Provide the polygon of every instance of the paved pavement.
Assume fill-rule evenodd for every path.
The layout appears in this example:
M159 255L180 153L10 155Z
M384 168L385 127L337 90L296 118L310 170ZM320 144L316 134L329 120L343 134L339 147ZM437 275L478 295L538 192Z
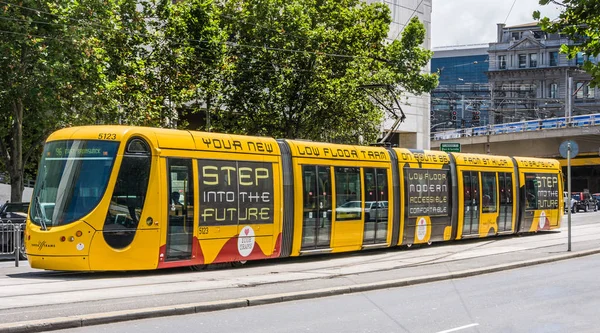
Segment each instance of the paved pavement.
M567 237L566 220L560 232L550 232L524 236L497 237L492 239L461 241L420 247L376 250L357 253L271 260L250 263L242 268L216 267L201 271L178 269L146 272L90 273L70 273L33 270L24 262L18 268L10 261L0 262L0 332L36 332L152 317L210 311L394 287L462 277L600 253L600 212L573 215L572 251L567 253Z

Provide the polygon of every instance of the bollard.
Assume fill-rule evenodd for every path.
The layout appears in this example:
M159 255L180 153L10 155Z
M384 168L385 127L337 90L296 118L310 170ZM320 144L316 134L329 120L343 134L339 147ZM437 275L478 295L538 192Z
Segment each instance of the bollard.
M13 244L15 245L15 267L19 267L19 261L21 244L19 243L21 242L20 238L20 226L19 224L15 224L14 233L14 240Z

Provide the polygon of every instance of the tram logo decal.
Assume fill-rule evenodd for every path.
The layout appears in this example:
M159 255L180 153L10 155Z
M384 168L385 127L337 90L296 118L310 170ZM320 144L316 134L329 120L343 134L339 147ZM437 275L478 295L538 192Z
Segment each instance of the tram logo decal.
M41 241L36 244L32 244L33 247L37 247L38 249L38 251L40 251L44 248L53 248L57 246L54 244L49 244L45 242L47 241Z
M245 226L241 231L238 238L238 251L242 257L246 257L251 254L255 244L255 234L253 229L249 226Z
M545 227L546 221L547 220L545 211L543 211L540 213L539 222L539 229L543 229Z
M425 219L426 218L421 217L418 222L417 225L417 239L420 241L422 241L425 237L427 233L427 223Z

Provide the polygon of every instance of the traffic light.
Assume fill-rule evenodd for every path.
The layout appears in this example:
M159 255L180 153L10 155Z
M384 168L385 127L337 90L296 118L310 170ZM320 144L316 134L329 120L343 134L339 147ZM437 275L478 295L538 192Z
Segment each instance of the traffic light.
M451 117L452 121L456 121L457 119L457 113L456 111L452 111L451 113Z
M472 117L472 123L475 124L479 124L480 118L480 112L478 111L474 111Z

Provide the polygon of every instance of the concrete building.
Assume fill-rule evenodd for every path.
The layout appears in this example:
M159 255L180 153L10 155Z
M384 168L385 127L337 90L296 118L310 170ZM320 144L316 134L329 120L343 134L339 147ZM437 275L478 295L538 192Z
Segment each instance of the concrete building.
M407 118L394 132L389 141L401 147L423 149L429 149L430 145L430 119L429 115L430 103L430 98L429 94L424 94L420 96L416 96L408 94L407 99L402 99L402 103L401 107ZM364 0L368 3L383 3L389 6L392 16L392 22L388 36L391 41L400 37L403 29L413 16L417 16L426 28L427 34L423 47L427 49L431 49L431 22L432 0ZM382 126L382 132L385 133L389 131L395 120L386 113L386 118ZM423 70L428 72L431 68L427 68Z
M433 49L434 53L431 63L431 70L440 74L439 86L431 92L431 132L467 127L487 125L487 115L490 104L490 92L486 73L488 69L488 44L474 44L472 45L448 46Z
M489 70L488 74L491 91L492 109L496 111L490 118L490 123L501 123L575 115L597 113L600 108L598 91L588 86L590 76L579 68L585 59L582 54L571 60L559 52L560 45L565 44L569 45L574 42L558 34L549 34L542 31L536 23L508 26L497 24L497 41L489 44Z

